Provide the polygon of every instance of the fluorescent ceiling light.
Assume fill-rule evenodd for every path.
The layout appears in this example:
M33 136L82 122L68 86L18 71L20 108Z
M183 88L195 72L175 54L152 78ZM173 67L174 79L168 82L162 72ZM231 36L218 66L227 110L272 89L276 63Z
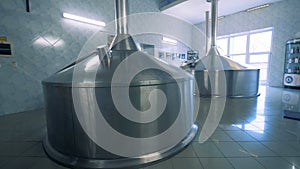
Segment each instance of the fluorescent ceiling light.
M172 38L163 37L162 41L163 40L165 42L173 44L177 44L177 40L171 39Z
M251 8L247 9L247 12L249 12L260 9L265 8L270 6L270 4L266 4L258 6Z
M225 16L220 16L219 15L218 20L221 20L225 18ZM209 19L209 22L211 22L211 19Z
M78 16L71 14L67 13L63 13L63 17L74 20L82 22L91 24L101 26L105 26L106 24L104 22L91 19L79 16Z
M225 17L226 16L222 16L218 17L218 20L224 19Z

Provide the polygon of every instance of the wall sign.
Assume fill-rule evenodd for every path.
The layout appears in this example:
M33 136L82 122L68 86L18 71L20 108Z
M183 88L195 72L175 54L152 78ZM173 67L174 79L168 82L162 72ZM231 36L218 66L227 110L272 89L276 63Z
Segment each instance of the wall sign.
M0 56L5 57L12 57L12 48L11 44L7 42L7 38L5 37L0 37Z

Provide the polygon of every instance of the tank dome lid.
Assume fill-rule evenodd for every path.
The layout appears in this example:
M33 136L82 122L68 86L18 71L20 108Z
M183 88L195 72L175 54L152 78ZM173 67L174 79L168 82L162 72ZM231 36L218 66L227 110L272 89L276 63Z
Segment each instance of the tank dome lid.
M193 76L179 68L171 65L151 56L140 51L136 51L128 56L123 60L121 62L120 57L116 57L115 58L116 54L111 57L110 54L106 54L105 57L100 57L97 55L90 56L84 59L79 62L75 63L74 62L65 68L49 77L41 82L45 85L63 86L76 87L100 87L123 86L128 86L128 80L123 81L122 79L129 74L136 73L130 81L130 86L158 85L183 81L192 80ZM115 81L112 80L115 75ZM118 71L120 75L118 79ZM147 64L147 67L144 65Z
M195 71L200 70L235 70L252 69L249 66L243 65L234 61L231 59L227 57L221 56L216 48L217 47L212 47L209 51L207 55L201 58L196 62Z

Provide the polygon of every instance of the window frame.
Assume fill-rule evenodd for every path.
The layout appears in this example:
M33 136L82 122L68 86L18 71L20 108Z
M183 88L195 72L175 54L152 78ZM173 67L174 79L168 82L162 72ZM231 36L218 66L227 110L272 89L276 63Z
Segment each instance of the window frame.
M261 29L245 32L233 34L222 36L217 37L217 40L220 40L227 39L227 52L225 56L231 58L235 56L241 55L245 55L245 61L244 63L248 65L261 64L267 64L267 75L265 83L266 82L267 82L269 78L269 63L271 58L272 52L272 44L274 32L274 28L273 27L269 27L267 28ZM260 52L250 52L250 36L254 34L263 33L265 32L271 32L271 38L270 47L270 51ZM245 36L245 34L247 38L246 43L246 51L245 53L231 54L230 51L230 39L236 37L241 36ZM251 63L250 61L250 57L254 55L262 55L264 54L268 55L268 62L259 62Z

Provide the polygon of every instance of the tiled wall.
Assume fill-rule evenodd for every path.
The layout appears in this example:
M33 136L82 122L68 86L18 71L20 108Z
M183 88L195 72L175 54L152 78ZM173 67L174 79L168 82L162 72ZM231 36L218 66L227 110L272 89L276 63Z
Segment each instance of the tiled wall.
M67 12L100 20L108 23L114 20L114 0L53 0L49 1L43 0L30 0L31 12L26 14L25 7L25 1L21 0L0 0L0 36L6 36L9 42L13 44L13 49L14 57L10 58L6 58L0 57L0 114L6 114L41 108L43 107L43 98L41 81L76 58L81 48L92 34L99 30L99 27L76 22L62 18L62 12ZM270 69L270 86L282 86L283 66L284 59L285 43L288 39L295 38L295 34L300 31L300 18L297 13L300 4L300 0L284 0L266 8L249 13L243 12L231 15L220 21L219 26L218 35L224 35L269 27L274 27L274 31ZM192 44L192 49L200 49L200 56L204 56L204 23L198 24L200 30L196 30L189 25L177 22L176 27L169 27L176 22L170 18L159 18L160 21L150 26L144 23L144 28L149 27L154 30L156 28L164 34L169 35L178 34L177 38L182 40L188 44ZM159 0L129 0L130 6L130 13L149 12L158 12ZM144 22L138 22L141 26Z
M177 67L178 67L186 60L186 56L187 52L189 49L189 47L179 41L178 41L177 45L164 42L162 42L162 35L154 34L142 34L144 35L139 35L132 37L134 38L136 42L153 45L155 46L154 51L154 56L159 58ZM185 59L179 58L178 57L178 56L171 57L165 56L168 54L166 53L177 54L185 54ZM159 52L164 53L164 56L163 57L159 57Z
M10 58L6 58L0 57L0 115L41 108L43 107L43 98L41 81L76 58L81 48L90 36L97 31L99 27L73 21L62 18L62 12L65 12L109 22L113 21L114 17L114 0L30 0L31 13L26 13L25 0L0 0L0 36L6 36L8 40L13 46L13 51L14 57ZM129 0L130 8L130 13L149 12L158 12L158 0Z
M299 17L300 1L298 0L285 0L272 4L270 7L250 12L242 12L228 16L223 19L219 21L218 30L218 36L226 35L270 27L274 27L272 46L272 52L270 64L269 83L270 86L283 87L284 56L285 58L285 45L286 41L290 39L295 38L297 33L300 32L300 15ZM201 23L197 25L202 31L205 27L205 23ZM204 37L202 37L202 41L204 41ZM204 53L203 51L200 53Z

